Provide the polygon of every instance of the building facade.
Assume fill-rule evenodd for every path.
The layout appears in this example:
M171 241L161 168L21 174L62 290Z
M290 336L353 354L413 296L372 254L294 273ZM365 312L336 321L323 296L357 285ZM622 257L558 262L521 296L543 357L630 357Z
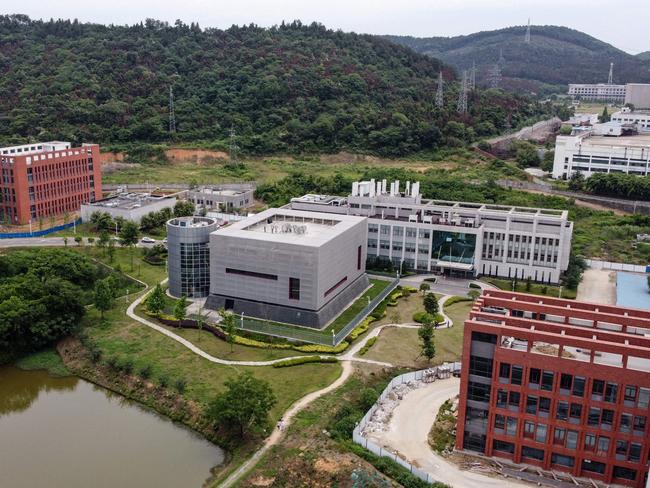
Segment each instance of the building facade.
M625 104L631 104L636 109L650 109L650 84L639 84L635 83L626 85L626 91Z
M646 311L486 289L475 304L465 325L456 448L536 466L546 470L565 471L576 477L592 478L606 483L635 487L645 487L650 449L648 422L650 400L650 312Z
M99 159L99 145L85 144L80 147L72 148L69 142L49 142L0 148L0 166L2 173L0 181L0 218L8 223L19 225L67 213L78 212L82 204L101 199L102 195L101 170Z
M611 114L611 121L621 124L633 124L639 132L650 132L650 110L637 110L633 111L627 110L622 110Z
M144 216L150 213L159 211L166 208L173 209L177 202L176 196L172 195L154 195L150 193L140 193L130 192L128 193L121 193L93 202L86 203L81 206L81 217L83 222L89 221L93 213L98 212L103 212L108 214L113 218L120 217L133 222L139 223Z
M323 328L369 286L365 272L367 227L365 218L285 209L270 209L220 229L210 235L210 296L206 304L210 308L232 310L236 313L268 320L295 324L315 328Z
M219 228L218 223L215 219L203 217L183 217L171 219L167 223L168 270L169 282L169 292L174 296L179 297L184 295L193 298L207 297L210 290L210 251L209 246L210 234Z
M650 134L642 134L616 137L596 135L591 131L585 131L575 135L567 136L557 136L552 174L553 178L568 179L576 172L581 172L586 178L597 172L608 173L627 173L642 176L648 175L650 168Z
M605 102L624 103L626 96L626 85L602 84L569 84L568 94L574 98L587 101L600 101Z
M529 279L540 282L557 283L568 265L573 225L568 219L568 211L512 207L487 204L423 199L419 191L419 183L407 183L405 192L400 192L399 181L391 183L391 189L387 192L387 181L353 182L351 195L347 197L308 195L291 200L291 209L325 212L340 215L355 215L368 217L367 253L370 265L375 260L392 262L396 269L412 269L422 272L432 272L466 276L486 275L514 279Z

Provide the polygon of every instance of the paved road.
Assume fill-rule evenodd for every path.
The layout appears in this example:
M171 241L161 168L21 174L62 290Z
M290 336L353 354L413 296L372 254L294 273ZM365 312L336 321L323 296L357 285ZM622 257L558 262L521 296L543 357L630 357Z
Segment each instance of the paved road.
M65 242L63 237L36 237L33 238L0 239L0 248L17 247L65 247ZM154 243L144 243L139 241L136 247L146 248L151 247L157 243L162 243L162 241L157 241ZM72 247L77 246L77 245L73 238L69 236L67 246ZM88 245L87 238L83 238L84 245Z
M450 485L455 488L518 488L529 485L499 478L493 478L469 471L460 470L457 466L438 455L433 451L428 443L428 434L434 422L440 407L444 401L457 395L459 391L460 380L456 377L427 384L406 394L403 399L393 411L387 431L370 434L368 438L399 453L414 465L427 472L436 480Z
M590 268L584 271L582 280L578 287L577 294L577 299L582 301L614 305L616 304L616 271L608 270L602 270Z

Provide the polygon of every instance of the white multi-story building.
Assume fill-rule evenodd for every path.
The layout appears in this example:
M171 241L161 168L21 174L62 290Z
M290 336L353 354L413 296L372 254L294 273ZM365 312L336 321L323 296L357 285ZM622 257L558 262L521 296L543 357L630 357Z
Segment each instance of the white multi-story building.
M625 103L626 93L626 85L620 85L599 83L601 84L569 84L569 89L568 94L576 99L596 101L613 102Z
M554 210L423 199L419 191L419 183L407 184L404 192L400 192L400 181L393 182L387 192L387 181L372 181L353 182L351 195L347 197L308 195L291 200L291 209L363 216L368 217L368 231L367 252L370 265L374 260L391 261L397 268L464 276L490 275L505 278L529 279L540 282L557 283L568 265L573 227L566 210Z
M613 113L611 117L611 121L626 125L632 124L640 132L650 132L650 110L631 111L626 109Z
M608 173L626 173L642 176L649 175L650 159L650 134L644 134L615 137L600 135L596 135L590 130L570 136L557 136L556 143L553 170L552 174L554 178L568 179L574 172L581 172L586 178L597 172Z

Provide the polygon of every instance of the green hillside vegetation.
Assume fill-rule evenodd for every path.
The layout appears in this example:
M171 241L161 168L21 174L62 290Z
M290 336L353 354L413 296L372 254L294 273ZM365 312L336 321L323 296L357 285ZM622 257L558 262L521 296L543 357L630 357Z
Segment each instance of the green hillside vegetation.
M488 71L499 59L501 49L505 62L502 66L503 86L526 88L535 91L546 88L566 89L567 83L591 83L606 82L610 62L614 62L614 79L615 83L638 82L650 82L650 62L645 54L634 56L579 31L560 26L531 26L531 44L524 43L526 26L516 26L498 30L480 32L464 36L419 38L398 36L385 36L390 40L413 49L417 52L437 58L460 69L469 69L475 61L478 69L477 83L485 85Z
M646 61L650 61L650 51L646 51L636 55L637 58Z
M492 91L476 92L471 96L469 114L460 118L455 113L457 86L453 69L443 67L439 61L377 37L330 30L319 24L303 25L298 21L266 29L255 26L234 26L226 30L204 29L178 21L173 25L150 19L132 26L98 25L66 20L42 22L23 15L0 16L0 119L0 144L52 139L111 144L113 149L140 142L193 143L205 148L222 149L228 147L231 128L236 131L241 152L251 154L354 151L396 156L462 144L547 116L553 109L524 97ZM436 110L434 102L438 72L443 69L448 85L445 110ZM171 138L168 129L169 86L173 86L177 132Z

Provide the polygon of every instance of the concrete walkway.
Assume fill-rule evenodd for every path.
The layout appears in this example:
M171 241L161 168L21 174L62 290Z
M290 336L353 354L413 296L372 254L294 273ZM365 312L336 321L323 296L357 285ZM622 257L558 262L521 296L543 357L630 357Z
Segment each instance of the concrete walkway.
M373 433L366 436L378 444L398 453L409 462L428 473L436 480L456 488L517 488L529 485L502 478L495 478L469 471L462 470L457 466L434 452L428 442L428 435L441 406L447 399L455 397L459 391L460 381L457 377L428 383L406 394L393 411L386 431Z
M581 301L592 302L602 304L616 305L616 271L589 268L584 271L582 280L578 286L577 293L577 299Z

